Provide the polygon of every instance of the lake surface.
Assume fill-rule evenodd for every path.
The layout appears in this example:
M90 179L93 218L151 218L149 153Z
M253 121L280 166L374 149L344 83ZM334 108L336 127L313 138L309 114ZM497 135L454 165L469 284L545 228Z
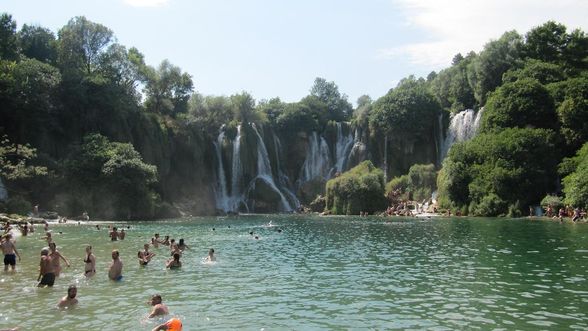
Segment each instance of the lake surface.
M23 330L150 330L158 322L145 319L151 307L146 304L151 294L160 292L172 315L182 319L185 330L228 330L419 329L449 330L462 329L588 329L588 224L561 224L548 221L493 219L444 218L423 220L395 218L320 217L312 216L253 215L227 218L197 218L156 222L115 223L119 226L131 226L125 241L110 242L105 224L99 232L93 225L51 225L59 249L72 263L50 289L36 289L40 248L44 246L40 225L32 236L17 238L17 246L23 259L15 274L0 273L0 328L19 326ZM136 257L137 252L156 232L177 239L184 238L191 249L184 253L182 270L165 270L164 263L170 251L164 246L152 250L157 254L147 267L139 267ZM111 249L119 249L124 263L123 281L115 283L106 279ZM60 312L55 306L70 284L77 284L80 304L77 308ZM88 281L83 276L84 249L86 244L94 245L98 275ZM218 261L213 264L202 263L210 247L215 249ZM258 241L250 235L250 230L260 236Z

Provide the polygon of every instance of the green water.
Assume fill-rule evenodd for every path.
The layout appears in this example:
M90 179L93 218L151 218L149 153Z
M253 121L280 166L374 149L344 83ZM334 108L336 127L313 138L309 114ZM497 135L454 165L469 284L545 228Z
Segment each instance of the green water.
M444 330L467 329L588 329L588 284L586 275L588 264L588 224L561 224L543 221L489 219L460 219L412 220L375 218L329 218L269 215L228 218L199 218L161 222L128 223L131 227L125 241L109 242L106 226L98 232L92 225L52 225L55 240L61 252L72 261L72 266L64 270L53 289L37 289L36 284L40 249L44 246L38 226L35 235L18 238L17 246L24 260L17 265L17 274L0 274L1 293L0 328L20 326L22 330L151 330L156 322L145 319L150 307L146 303L152 293L160 293L172 314L182 319L185 330L219 330L236 329L251 330L386 329L431 329ZM175 238L184 238L191 249L184 254L182 270L165 271L164 262L169 256L167 248L152 249L158 254L146 268L139 267L135 254L155 232ZM114 283L106 278L111 249L120 249L124 266L122 282ZM54 306L73 282L78 285L79 307L64 312ZM93 244L97 262L97 275L89 281L82 277L85 244ZM218 261L214 265L201 262L211 246L216 249ZM251 238L250 230L259 235L259 240Z

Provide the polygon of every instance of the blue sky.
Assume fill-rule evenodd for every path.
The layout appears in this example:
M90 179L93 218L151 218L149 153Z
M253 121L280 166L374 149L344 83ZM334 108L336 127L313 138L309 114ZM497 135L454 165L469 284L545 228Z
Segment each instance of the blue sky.
M155 66L165 59L192 75L196 90L204 94L228 95L247 90L258 100L278 97L287 102L297 101L308 94L315 77L322 77L337 84L341 92L347 94L352 102L364 93L375 99L383 95L401 79L411 74L424 77L431 71L446 67L457 52L479 51L491 39L496 39L505 31L515 29L521 33L550 19L563 23L570 29L579 28L588 32L588 0L496 0L492 1L470 0L309 0L286 1L274 0L108 0L94 1L72 0L0 0L0 11L10 13L18 24L38 24L56 32L73 17L82 15L113 30L118 42L128 47L137 47L144 55L148 64Z

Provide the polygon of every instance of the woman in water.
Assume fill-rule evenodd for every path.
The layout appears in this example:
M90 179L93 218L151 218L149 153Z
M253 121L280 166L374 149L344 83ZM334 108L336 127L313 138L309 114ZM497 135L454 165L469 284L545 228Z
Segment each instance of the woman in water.
M145 266L150 262L152 258L155 254L151 252L149 252L149 244L144 244L144 250L142 251L138 251L138 259L139 263L141 266Z
M96 260L94 255L92 252L92 246L88 245L86 248L86 256L84 260L85 266L85 276L87 277L91 277L96 274L95 268L96 264Z

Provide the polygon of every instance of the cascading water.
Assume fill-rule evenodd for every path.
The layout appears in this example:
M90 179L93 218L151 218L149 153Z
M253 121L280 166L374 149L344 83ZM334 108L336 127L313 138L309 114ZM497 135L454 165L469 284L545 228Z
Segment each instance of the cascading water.
M218 137L216 142L214 143L218 162L218 168L217 173L218 179L216 193L216 205L218 209L225 211L229 211L229 198L227 190L226 176L225 174L222 157L222 146L225 136L224 131L221 131Z
M306 158L301 170L301 174L299 179L302 184L315 178L327 178L331 167L329 147L326 141L323 137L319 137L317 133L313 132L311 136L310 135L308 150Z
M293 211L286 199L282 193L278 188L275 183L273 179L271 167L267 150L263 141L263 140L256 127L254 123L252 126L257 138L257 177L251 182L254 183L257 178L262 180L277 193L279 194L281 202L282 207L282 211Z
M4 201L8 199L8 193L1 178L0 179L0 201Z
M280 155L281 157L280 151L282 150L280 138L273 134L274 149L276 157L276 165L278 176L278 180L283 193L288 196L290 202L297 210L300 206L300 202L294 193L290 189L290 181L289 177L284 174L281 168L280 159Z
M346 162L350 153L352 147L354 143L354 138L350 131L347 135L343 134L342 126L340 122L336 123L337 129L336 155L336 161L334 169L335 172L342 172L345 170Z
M330 149L324 137L320 136L314 131L309 138L307 155L300 174L297 184L300 185L316 178L327 180L333 177L336 173L345 172L348 168L348 160L356 143L359 142L359 136L351 133L344 134L343 131L342 123L338 121L337 126L335 148L334 160L331 159Z
M449 150L454 143L468 140L473 138L476 134L479 127L481 117L483 112L483 107L477 113L471 109L465 110L452 116L449 127L447 131L446 137L443 142L441 150L441 161L446 157Z

